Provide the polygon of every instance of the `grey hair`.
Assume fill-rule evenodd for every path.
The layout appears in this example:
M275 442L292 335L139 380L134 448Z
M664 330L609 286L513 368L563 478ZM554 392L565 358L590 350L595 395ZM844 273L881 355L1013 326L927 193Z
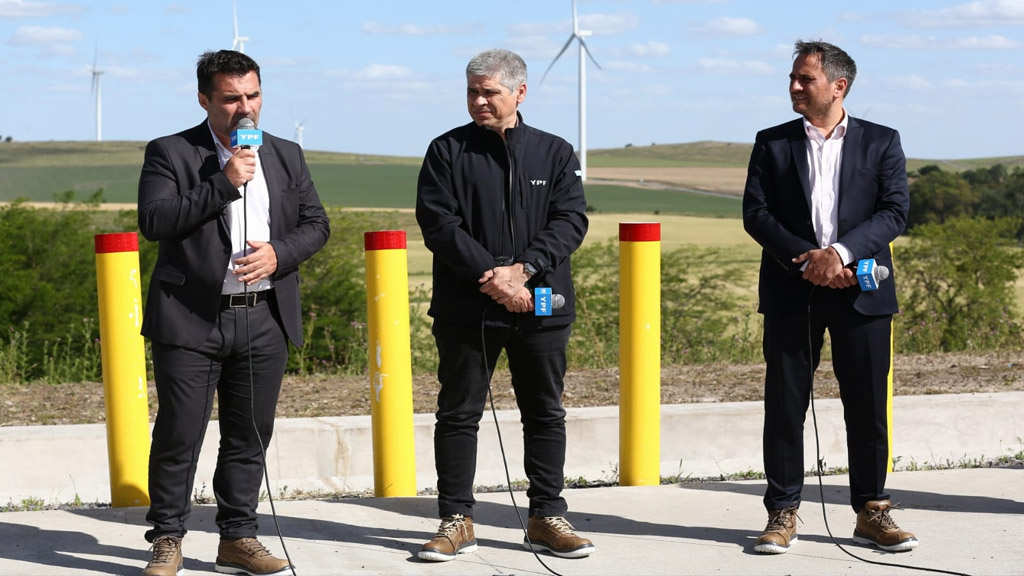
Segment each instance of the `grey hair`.
M834 82L840 78L847 78L847 84L844 94L844 98L847 96L856 76L857 71L855 62L845 51L834 45L820 41L796 41L794 51L794 57L818 54L824 71L829 82Z
M527 82L527 66L521 57L515 53L504 49L491 49L478 54L471 59L466 68L466 75L468 80L471 76L483 76L498 79L511 93Z

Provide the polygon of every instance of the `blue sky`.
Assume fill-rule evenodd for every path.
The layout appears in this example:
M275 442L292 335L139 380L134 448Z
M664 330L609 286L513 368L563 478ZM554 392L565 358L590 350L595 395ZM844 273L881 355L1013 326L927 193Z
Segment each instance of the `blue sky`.
M900 129L907 155L916 158L966 158L1023 154L1024 66L1024 0L804 2L784 0L578 0L581 27L594 32L587 44L603 70L588 65L588 149L706 140L752 142L757 130L794 118L786 90L795 39L821 39L841 45L857 61L859 72L846 103L849 113ZM464 66L473 53L492 47L510 48L525 57L530 73L527 98L520 109L528 123L562 136L578 147L576 50L567 50L541 85L540 78L571 33L571 0L507 0L484 2L461 0L239 0L238 21L245 48L262 66L264 99L261 129L293 139L297 122L303 121L305 149L420 157L433 137L467 121ZM205 117L196 100L195 59L204 50L232 47L232 0L0 0L0 135L22 140L94 140L95 120L89 65L101 68L103 140L145 140L193 126Z

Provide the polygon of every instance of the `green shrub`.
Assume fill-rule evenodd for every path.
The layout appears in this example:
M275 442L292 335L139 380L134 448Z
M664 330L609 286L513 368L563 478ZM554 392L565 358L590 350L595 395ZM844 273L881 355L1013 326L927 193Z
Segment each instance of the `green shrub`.
M1021 349L1024 333L1014 301L1014 285L1020 270L1024 268L1024 255L1014 239L1021 221L1014 219L959 218L940 224L924 224L915 228L908 244L895 253L898 287L902 312L897 318L897 350L922 353L976 350Z
M10 337L2 355L9 366L18 366L19 376L5 376L14 381L29 381L46 377L63 358L74 359L75 369L62 370L62 377L75 381L94 378L99 369L99 358L93 351L98 336L98 307L95 277L94 234L98 233L95 214L103 191L99 191L83 204L75 204L72 191L61 195L57 209L35 209L19 201L0 207L0 268L4 271L0 278L0 318L5 318Z

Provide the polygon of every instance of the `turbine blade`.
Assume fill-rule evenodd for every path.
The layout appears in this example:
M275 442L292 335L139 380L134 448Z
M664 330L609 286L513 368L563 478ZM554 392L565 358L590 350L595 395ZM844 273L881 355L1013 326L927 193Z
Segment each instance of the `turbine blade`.
M548 73L557 61L561 56L568 48L576 36L575 35L571 35L565 44L553 60L544 73L539 84L542 84Z
M599 69L603 69L593 56L590 51L582 37L579 40L586 54L595 65Z

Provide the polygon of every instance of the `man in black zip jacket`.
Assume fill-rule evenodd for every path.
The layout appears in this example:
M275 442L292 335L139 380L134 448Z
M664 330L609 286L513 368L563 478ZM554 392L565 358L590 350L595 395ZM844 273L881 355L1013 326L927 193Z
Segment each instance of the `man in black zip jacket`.
M595 550L591 541L576 535L564 517L568 506L561 496L566 445L565 412L561 402L567 345L575 315L570 256L582 243L588 224L580 167L572 146L563 139L525 125L517 109L527 94L525 62L508 50L489 50L476 55L466 67L468 109L473 122L445 133L431 142L418 177L416 216L426 244L433 254L433 290L429 312L439 356L438 376L440 383L434 440L440 527L435 537L421 548L420 559L443 562L477 549L473 528L473 492L479 423L486 404L489 378L501 350L505 348L524 431L524 465L529 484L529 523L524 544L566 558L587 557ZM566 302L549 316L534 315L533 287L546 286Z

